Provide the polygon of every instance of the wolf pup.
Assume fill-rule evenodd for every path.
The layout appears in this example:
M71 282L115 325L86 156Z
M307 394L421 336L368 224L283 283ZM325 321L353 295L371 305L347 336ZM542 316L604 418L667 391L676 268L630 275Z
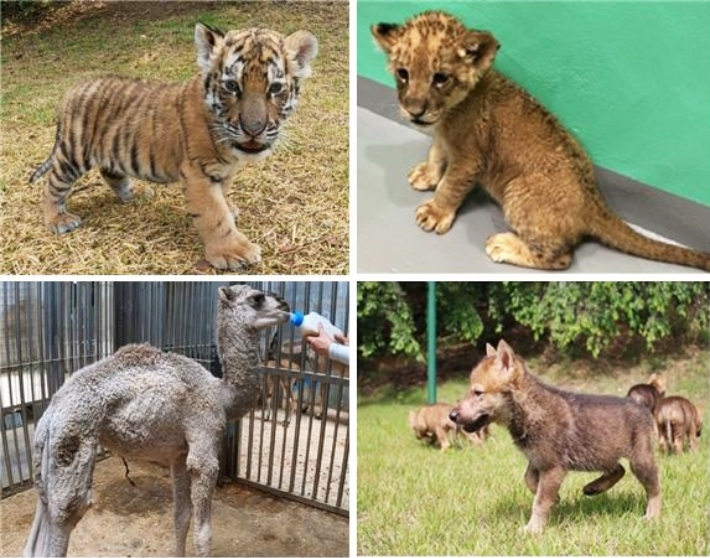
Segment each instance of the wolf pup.
M560 486L568 471L602 471L602 476L586 485L583 490L586 495L593 495L608 490L622 478L626 471L618 461L623 457L628 458L632 471L644 487L648 498L645 519L657 518L661 511L660 484L654 459L652 418L648 411L628 398L571 393L544 384L529 372L524 362L503 339L496 349L487 344L487 356L471 371L469 395L452 410L450 418L467 431L475 431L492 422L497 422L507 427L516 445L523 451L529 461L524 480L535 495L531 517L525 528L526 532L541 533L547 521L551 507L555 504Z
M489 430L483 429L475 433L464 433L460 427L448 417L454 406L443 402L424 406L417 411L409 411L409 424L417 439L432 445L438 445L444 451L450 447L452 436L457 445L460 434L468 441L474 445L481 445L485 440Z
M409 416L409 423L417 439L433 445L438 445L443 452L450 447L450 437L452 430L455 434L457 424L449 419L449 415L454 406L447 403L440 402L435 404L425 406L417 411L410 411Z
M665 453L676 452L683 453L685 439L688 439L688 447L691 452L697 450L697 438L701 435L702 423L702 416L694 404L686 398L679 396L671 396L661 400L658 404L655 416L657 427L660 433L660 448Z
M648 408L653 415L659 402L665 394L666 388L666 379L663 375L653 374L649 378L647 384L637 384L632 386L627 393L627 397Z
M607 206L598 190L591 161L581 146L560 123L523 89L491 68L500 44L491 33L466 28L454 17L439 11L430 11L419 15L402 24L380 23L370 27L375 40L388 56L389 68L395 77L399 103L404 117L419 127L433 131L434 140L427 161L414 167L407 177L411 186L419 191L434 190L434 196L416 209L416 222L424 230L442 234L450 230L464 198L479 183L500 206L512 231L493 235L486 242L486 252L493 261L540 269L559 270L570 267L574 248L586 237L592 237L615 249L645 258L710 270L710 254L662 243L637 233Z

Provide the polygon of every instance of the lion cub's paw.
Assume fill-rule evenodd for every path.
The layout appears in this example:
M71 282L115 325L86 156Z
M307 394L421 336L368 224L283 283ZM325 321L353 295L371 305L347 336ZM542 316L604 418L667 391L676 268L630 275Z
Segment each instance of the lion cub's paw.
M225 270L238 270L248 265L252 265L261 261L261 250L259 246L247 241L243 241L225 245L223 244L210 250L209 246L206 253L206 258L212 266L218 269Z
M435 204L434 199L430 199L420 204L415 213L417 225L427 232L434 231L438 234L443 234L449 231L452 225L456 215L455 211L448 210L440 207Z
M434 190L441 178L441 176L437 176L430 172L430 167L425 161L412 168L408 175L408 181L415 190L422 191Z
M521 258L521 240L513 233L507 233L501 233L490 236L487 240L486 245L486 253L493 262L498 263L517 263Z

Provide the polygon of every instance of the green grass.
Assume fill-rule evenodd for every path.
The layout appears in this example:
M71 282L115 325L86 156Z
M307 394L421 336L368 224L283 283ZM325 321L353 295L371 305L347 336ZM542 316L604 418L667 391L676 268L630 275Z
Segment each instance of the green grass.
M536 538L520 532L529 518L533 498L523 482L526 459L513 445L506 430L494 426L492 439L481 448L470 447L442 452L419 443L410 432L407 422L407 413L425 402L425 389L421 388L398 393L386 389L358 402L358 553L364 555L708 555L710 487L708 480L709 448L707 430L702 437L699 453L657 457L662 486L663 512L659 523L644 522L645 497L643 489L624 464L628 474L608 492L595 497L583 497L581 487L598 475L572 472L566 478L544 534ZM699 354L688 361L669 367L671 392L687 396L695 402L708 405L708 354ZM635 376L584 377L585 392L618 393L640 380L645 371L633 371ZM439 386L439 400L454 403L465 391L466 383L464 379ZM554 382L561 386L569 385L558 377Z

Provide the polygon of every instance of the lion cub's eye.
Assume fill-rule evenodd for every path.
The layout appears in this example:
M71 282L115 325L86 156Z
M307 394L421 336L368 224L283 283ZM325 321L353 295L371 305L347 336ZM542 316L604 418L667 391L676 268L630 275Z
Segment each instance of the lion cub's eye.
M283 83L279 82L273 82L269 87L269 94L274 95L278 95L282 92L284 88Z
M398 78L404 82L408 81L409 77L409 74L407 70L403 68L400 68L396 70L396 74Z
M438 72L433 75L433 76L432 80L435 85L443 85L449 81L450 77L448 74Z
M223 82L223 84L224 88L230 93L234 94L235 95L239 95L240 93L240 88L238 83L234 80L227 80Z

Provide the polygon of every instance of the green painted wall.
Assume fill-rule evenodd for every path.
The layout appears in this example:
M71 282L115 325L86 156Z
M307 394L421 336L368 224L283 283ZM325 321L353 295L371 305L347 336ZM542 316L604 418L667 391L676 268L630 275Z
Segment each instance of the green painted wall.
M426 2L358 0L357 9L358 74L393 87L393 79L386 73L384 56L376 47L369 31L370 24L378 22L399 22L426 9L443 9L461 18L468 26L492 31L502 45L496 61L497 68L524 86L565 123L588 149L596 164L655 187L710 206L710 1L669 1L663 2L502 1Z

